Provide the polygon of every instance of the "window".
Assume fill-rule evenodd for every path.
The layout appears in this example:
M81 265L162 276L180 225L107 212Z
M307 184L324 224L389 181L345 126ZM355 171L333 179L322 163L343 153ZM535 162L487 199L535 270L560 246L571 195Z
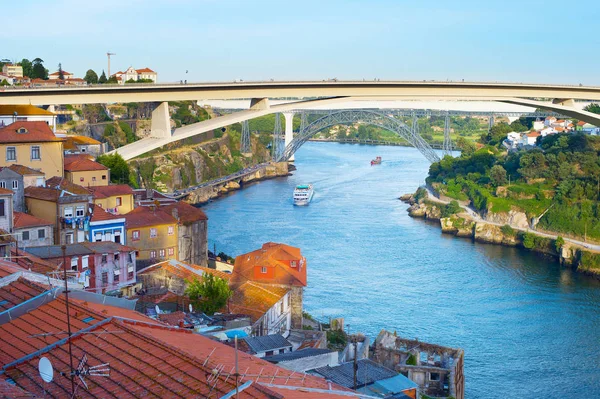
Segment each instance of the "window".
M41 160L40 146L31 146L31 159L34 160Z
M17 190L19 186L19 185L17 180L13 180L12 182L12 186L13 190Z
M151 250L150 253L150 257L151 259L155 259L156 257L156 252L155 250Z
M261 272L262 274L266 274L267 272L267 268L265 267L261 267Z
M114 253L114 261L117 262L118 262L120 258L119 253Z
M6 188L6 182L4 181L0 181L0 188Z
M174 233L174 227L172 226L168 226L168 235L173 235Z
M78 269L78 257L74 257L72 258L71 259L71 270L73 271L77 271Z
M78 206L76 209L76 216L79 217L83 217L85 212L85 208L82 206Z
M102 234L100 232L96 232L95 235L95 242L101 242L102 240Z
M440 379L440 374L438 373L430 373L430 381L439 381Z
M274 352L274 351L266 351L266 356L272 356Z
M4 199L0 199L0 217L2 217L6 216L5 205L5 201Z
M103 264L107 263L107 255L109 254L102 254L101 261L102 265Z
M71 207L65 207L64 210L64 216L65 218L69 218L73 217L73 208Z
M82 270L84 270L88 268L89 262L89 255L86 255L82 257Z
M38 239L42 239L45 238L45 229L38 229Z
M115 269L114 272L113 282L117 283L118 282L119 282L120 271L119 269Z
M173 249L172 247L168 249L168 254L169 256L173 256L174 254L174 247Z
M96 177L94 175L92 178L92 182L95 182L96 181Z
M84 182L84 177L80 177L80 182Z
M116 206L121 206L122 204L122 199L121 197L117 197L116 200Z
M36 186L39 187L43 187L45 184L44 179L43 177L40 177L36 178Z
M102 180L106 180L106 175L102 175Z
M73 233L67 233L65 236L66 240L66 244L72 244L74 241L74 237Z
M132 233L132 240L139 240L140 238L140 231L138 230L134 230Z
M297 265L296 261L294 260L292 260L290 264L291 266L291 267L295 268Z
M164 249L160 249L159 252L159 256L160 258L164 258L165 256L165 251Z
M29 240L30 238L29 231L23 231L22 234L22 240Z
M6 160L9 161L16 161L16 147L7 147L6 150Z
M127 261L128 263L132 263L133 261L133 256L131 252L129 252L128 255ZM129 266L132 267L134 266Z
M150 231L150 237L153 238L157 237L157 229L155 228L151 228Z
M108 284L108 273L106 272L102 272L101 276L102 280L102 285L104 285L104 286Z

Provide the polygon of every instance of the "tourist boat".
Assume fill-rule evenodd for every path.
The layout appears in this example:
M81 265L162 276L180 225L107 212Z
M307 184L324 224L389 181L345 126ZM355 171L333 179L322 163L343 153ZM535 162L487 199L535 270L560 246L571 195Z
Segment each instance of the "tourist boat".
M301 206L308 205L312 198L314 193L313 186L311 183L306 185L298 185L294 190L293 197L294 205Z
M376 165L381 164L382 160L383 159L379 156L378 156L373 160L371 160L371 165Z

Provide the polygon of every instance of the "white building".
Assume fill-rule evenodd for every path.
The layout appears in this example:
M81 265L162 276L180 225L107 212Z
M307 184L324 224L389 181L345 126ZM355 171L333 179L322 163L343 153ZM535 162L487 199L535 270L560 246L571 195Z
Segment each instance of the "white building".
M2 127L18 121L44 121L51 127L54 133L56 133L56 122L57 116L52 112L30 105L0 105L0 127Z
M586 134L593 135L600 135L600 128L597 127L588 123L587 123L582 126L582 132Z
M10 64L5 64L2 69L2 74L7 75L15 77L23 77L23 71L22 66L18 65Z
M115 76L120 84L124 84L130 80L137 81L143 79L147 79L152 80L155 84L157 81L157 73L149 68L135 69L131 66L124 72L119 71L112 76Z
M51 80L58 80L60 75L59 71L57 71L48 75L50 81ZM63 71L63 74L64 80L71 79L75 78L74 77L74 74L66 71Z

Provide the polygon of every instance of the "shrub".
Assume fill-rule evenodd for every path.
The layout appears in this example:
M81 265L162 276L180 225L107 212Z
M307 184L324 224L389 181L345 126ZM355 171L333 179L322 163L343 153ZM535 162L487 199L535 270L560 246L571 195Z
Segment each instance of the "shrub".
M557 252L561 252L560 251L562 247L565 243L565 242L563 238L564 237L558 236L555 241L555 247Z
M501 230L504 235L514 237L516 234L516 232L510 225L506 224L501 227Z
M448 217L455 214L460 212L462 209L458 203L458 202L453 200L448 204L443 207L442 212L442 217Z
M524 233L523 234L523 246L528 249L531 249L535 247L535 235L531 233L526 233L528 232Z

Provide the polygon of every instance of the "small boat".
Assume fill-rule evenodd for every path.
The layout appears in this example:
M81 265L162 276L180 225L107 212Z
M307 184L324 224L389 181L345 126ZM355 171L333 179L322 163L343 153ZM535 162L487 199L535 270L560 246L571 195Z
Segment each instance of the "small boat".
M299 185L294 189L293 196L294 205L301 206L308 205L312 199L314 193L313 184L308 184L306 185Z
M376 165L381 164L382 160L383 159L379 156L378 156L373 160L371 160L371 165Z

